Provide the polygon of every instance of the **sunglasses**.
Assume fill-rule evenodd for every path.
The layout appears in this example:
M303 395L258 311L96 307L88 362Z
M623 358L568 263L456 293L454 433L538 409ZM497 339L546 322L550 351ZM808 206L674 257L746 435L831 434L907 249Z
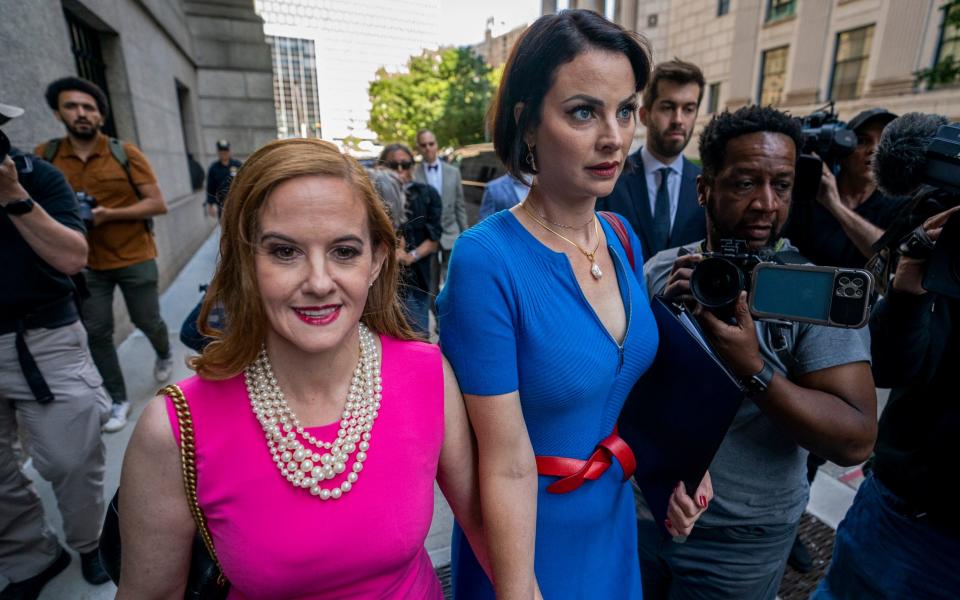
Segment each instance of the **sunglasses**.
M408 170L412 168L416 164L412 161L389 161L385 163L386 167L392 170Z

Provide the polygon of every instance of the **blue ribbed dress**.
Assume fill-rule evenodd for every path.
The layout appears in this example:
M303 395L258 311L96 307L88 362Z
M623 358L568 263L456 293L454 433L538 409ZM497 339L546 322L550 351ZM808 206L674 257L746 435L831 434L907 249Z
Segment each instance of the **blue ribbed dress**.
M629 390L654 359L658 343L657 329L642 280L640 243L626 221L638 269L631 274L625 251L611 227L601 218L628 320L622 349L604 327L581 291L567 256L547 248L528 232L509 211L500 211L464 233L456 242L445 286L437 301L442 349L453 366L463 392L484 397L519 391L522 411L535 454L588 459L597 443L612 432ZM544 489L558 478L539 476L535 570L544 598L641 598L633 493L617 461L598 480L588 481L570 494L551 494ZM456 599L493 598L492 588L476 562L459 528L455 528L452 550L453 584Z

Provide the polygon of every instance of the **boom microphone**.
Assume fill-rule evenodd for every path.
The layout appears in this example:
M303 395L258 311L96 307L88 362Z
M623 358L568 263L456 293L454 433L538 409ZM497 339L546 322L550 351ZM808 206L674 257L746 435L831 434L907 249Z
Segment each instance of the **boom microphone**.
M873 158L873 172L878 185L884 193L893 196L901 196L908 195L925 182L925 176L928 161L926 150L940 126L947 125L949 121L940 115L913 112L905 114L889 123L883 130L879 144Z

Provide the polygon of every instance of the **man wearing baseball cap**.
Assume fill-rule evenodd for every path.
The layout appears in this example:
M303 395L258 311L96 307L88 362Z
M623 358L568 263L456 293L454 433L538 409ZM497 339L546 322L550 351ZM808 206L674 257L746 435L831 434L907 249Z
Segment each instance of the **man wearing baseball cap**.
M80 320L71 276L81 271L87 261L88 245L77 199L63 175L52 165L12 148L0 130L0 392L0 578L9 583L0 592L2 599L36 599L44 585L69 565L71 557L45 522L42 504L18 460L25 450L39 474L51 484L61 510L66 543L80 555L83 576L90 584L101 584L109 579L98 558L98 540L105 509L103 494L105 451L99 430L110 414L110 400L87 345L87 335ZM0 126L23 113L22 109L0 103ZM23 451L17 448L18 427L26 433Z

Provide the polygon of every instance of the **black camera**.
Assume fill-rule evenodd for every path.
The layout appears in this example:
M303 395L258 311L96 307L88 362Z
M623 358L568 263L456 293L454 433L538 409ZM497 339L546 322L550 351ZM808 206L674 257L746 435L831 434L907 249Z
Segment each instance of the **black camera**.
M0 162L3 162L9 154L11 150L11 144L8 137L0 129Z
M868 319L873 285L873 278L866 270L808 265L795 251L776 253L770 247L753 252L744 240L725 239L720 241L720 251L704 253L704 258L693 270L690 281L691 292L697 301L723 319L732 320L734 306L741 292L748 290L750 311L756 318L777 321L802 322L839 327L862 327Z
M751 284L750 275L758 264L769 261L769 255L766 257L750 250L746 241L733 239L720 240L720 252L704 252L702 261L695 266L690 281L691 291L696 300L707 309L723 314L730 313L741 291L749 289Z
M79 206L79 213L87 229L91 229L94 225L94 221L93 208L97 207L97 202L95 198L86 193L81 191L82 192L76 192L76 196Z
M801 123L803 144L801 152L808 155L814 153L835 172L841 159L851 154L857 146L857 136L852 130L848 129L845 123L840 121L832 103L800 119Z

